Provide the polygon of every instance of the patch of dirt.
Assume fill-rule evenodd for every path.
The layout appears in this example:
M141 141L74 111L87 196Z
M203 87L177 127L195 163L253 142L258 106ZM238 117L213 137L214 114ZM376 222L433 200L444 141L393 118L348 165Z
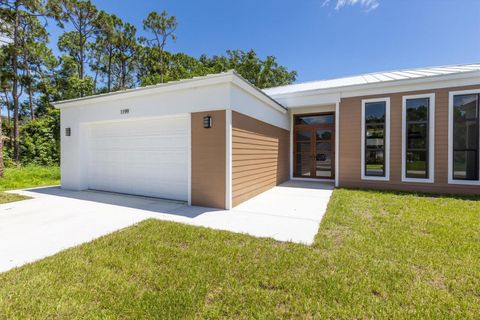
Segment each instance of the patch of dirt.
M279 286L274 285L272 284L264 283L260 283L259 287L262 289L272 291L281 290L283 289Z
M443 290L448 290L446 283L446 279L444 275L436 271L424 266L413 266L412 268L415 274L415 283L425 283L431 286L436 289Z
M351 237L355 236L354 231L350 228L346 226L338 225L335 226L335 227L324 230L322 232L333 244L335 246L341 246L347 238L351 238Z
M205 297L205 305L209 305L213 304L222 293L222 289L220 287L216 287L208 291Z

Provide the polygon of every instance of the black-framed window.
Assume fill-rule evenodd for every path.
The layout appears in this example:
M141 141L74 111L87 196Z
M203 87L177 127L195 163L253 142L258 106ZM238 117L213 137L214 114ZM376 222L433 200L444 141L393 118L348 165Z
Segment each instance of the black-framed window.
M365 176L381 177L385 177L385 171L386 145L385 141L386 135L386 101L381 101L379 102L367 102L364 107L365 123L365 139L364 143L365 147L365 153L364 157L365 161L364 166L364 170Z
M430 125L429 120L430 99L427 97L423 98L407 99L405 107L406 120L405 129L405 140L405 176L408 178L429 179L429 138L429 129Z
M462 180L479 180L479 102L480 98L480 94L467 94L465 95L456 95L453 99L453 179Z

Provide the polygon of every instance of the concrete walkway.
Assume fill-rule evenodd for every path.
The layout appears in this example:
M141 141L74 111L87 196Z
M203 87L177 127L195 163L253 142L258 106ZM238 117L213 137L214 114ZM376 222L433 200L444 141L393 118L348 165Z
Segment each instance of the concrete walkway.
M60 251L89 241L115 231L132 225L149 218L171 221L247 234L259 237L270 237L280 241L291 241L299 243L309 244L313 242L334 186L328 183L289 181L241 204L230 211L190 206L179 202L93 191L70 191L62 190L58 187L52 187L11 191L34 199L0 205L0 272L52 255Z

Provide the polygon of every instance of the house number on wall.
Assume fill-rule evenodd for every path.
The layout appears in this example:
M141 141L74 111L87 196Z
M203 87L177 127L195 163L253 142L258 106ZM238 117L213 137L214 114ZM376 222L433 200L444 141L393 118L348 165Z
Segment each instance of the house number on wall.
M129 109L121 109L120 112L123 116L124 115L129 114Z

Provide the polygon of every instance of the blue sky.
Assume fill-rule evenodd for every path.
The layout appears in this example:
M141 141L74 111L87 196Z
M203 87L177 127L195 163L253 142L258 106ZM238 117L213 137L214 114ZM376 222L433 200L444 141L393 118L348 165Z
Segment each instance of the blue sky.
M452 64L480 62L480 0L274 0L189 0L93 0L98 7L136 25L142 34L141 22L150 11L166 10L178 19L177 41L168 45L167 50L198 56L203 53L211 55L224 53L228 49L255 49L261 56L274 55L282 65L299 72L297 82L308 81L378 71ZM59 30L51 28L53 45Z

